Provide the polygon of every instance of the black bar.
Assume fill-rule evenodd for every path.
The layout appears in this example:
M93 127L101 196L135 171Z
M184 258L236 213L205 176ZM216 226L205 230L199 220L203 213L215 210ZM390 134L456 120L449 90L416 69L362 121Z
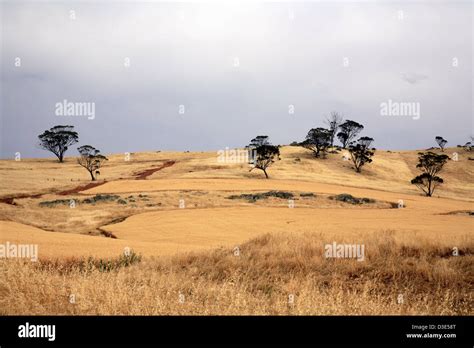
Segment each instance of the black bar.
M83 316L9 316L0 318L0 347L5 348L17 346L42 346L72 344L118 345L122 344L135 346L150 343L166 345L173 344L256 344L261 345L272 344L299 345L304 344L333 346L337 345L350 346L369 344L386 344L394 346L429 346L472 347L474 342L473 327L473 317L407 316L349 316L275 317L145 317L105 316L101 317ZM46 338L19 337L19 326L27 323L37 325L55 325L55 341L50 341ZM457 336L437 338L432 337L416 338L408 338L406 334L448 334Z

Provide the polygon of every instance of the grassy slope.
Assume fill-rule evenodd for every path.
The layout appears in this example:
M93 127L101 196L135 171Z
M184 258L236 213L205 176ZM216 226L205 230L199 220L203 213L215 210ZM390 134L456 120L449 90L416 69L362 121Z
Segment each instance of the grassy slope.
M325 239L321 234L266 234L242 245L240 256L236 256L231 249L219 249L212 251L148 259L139 264L105 273L94 270L84 273L74 266L79 262L72 260L60 263L26 264L15 261L0 262L0 314L61 314L202 315L216 314L235 315L249 314L332 315L378 315L387 314L463 315L472 314L474 309L472 262L473 242L461 249L470 256L449 257L452 249L436 241L419 238L397 243L392 232L380 232L369 237L366 242L373 246L363 262L344 259L325 259L320 252ZM77 303L71 304L68 300L71 294L75 295ZM401 295L404 303L399 301Z
M270 169L271 180L264 180L258 171L249 173L245 164L218 164L215 153L144 153L132 155L132 162L125 162L122 155L113 156L101 172L107 181L122 180L108 183L76 196L82 199L98 192L124 192L123 197L145 193L161 206L147 208L144 202L122 206L116 204L80 205L74 210L67 207L39 208L39 201L69 198L54 193L88 183L87 173L70 159L63 165L48 160L0 161L0 196L45 193L41 198L16 199L17 206L0 204L0 221L0 232L0 242L39 243L40 258L62 258L59 264L77 262L66 258L92 255L105 258L119 254L127 245L147 256L140 264L106 273L95 271L85 274L76 269L66 272L56 264L51 266L9 260L0 262L0 314L438 314L473 314L473 265L472 216L445 214L453 211L474 209L474 163L467 160L468 154L453 148L447 152L460 151L460 161L449 161L443 173L446 183L436 194L442 197L424 198L408 182L415 174L416 152L378 152L373 163L365 167L362 174L355 174L340 155L332 155L326 160L314 160L304 149L287 147L282 149L282 160ZM256 203L226 199L227 195L269 190L282 189L294 192L315 192L318 197L303 199L297 195L294 209L287 208L285 200L272 199ZM390 202L405 201L405 209L385 209L345 205L328 200L324 195L344 192ZM323 257L323 245L334 241L366 245L366 261L344 260L328 260ZM159 165L170 159L178 161L175 165L158 172L143 181L132 180L134 173ZM99 226L116 234L119 239L79 235ZM108 225L114 218L133 216L120 223ZM180 198L186 198L186 209L178 209L177 205ZM78 297L74 306L66 301L71 293ZM453 246L461 249L461 255L455 258L451 253ZM232 250L238 244L242 256L235 257ZM33 225L61 232L46 232L27 225ZM295 304L288 304L289 294L295 295ZM404 304L396 303L400 294L404 295ZM185 296L184 304L179 302L179 293Z
M355 174L349 163L341 159L342 154L331 154L327 160L314 160L308 151L293 147L284 147L282 151L282 159L271 168L271 180L264 180L259 172L248 172L247 164L217 164L216 153L134 153L128 163L122 155L113 155L102 172L109 182L76 195L60 196L52 193L87 183L87 172L69 159L64 165L44 160L0 161L0 172L7 185L2 185L1 190L11 193L46 193L42 198L18 199L19 207L0 203L0 219L14 221L57 232L99 234L99 230L111 232L122 240L137 242L151 241L159 243L154 249L143 245L140 251L146 254L159 254L190 250L194 244L195 249L240 243L265 231L285 231L304 232L314 230L325 232L338 231L343 236L353 232L368 232L380 229L395 229L404 234L418 233L439 236L445 231L461 235L467 233L472 220L469 216L443 215L453 211L472 209L474 187L472 183L474 163L466 159L468 154L460 153L459 162L449 161L443 173L447 183L437 192L448 199L422 197L408 181L413 175L417 152L392 153L379 151L371 164L366 166L362 174ZM272 189L323 194L351 193L356 196L373 198L381 201L396 202L401 199L407 207L403 209L359 210L347 205L339 205L324 198L312 199L295 198L295 209L284 209L288 203L284 200L268 200L257 204L225 199L229 195ZM112 193L126 196L146 193L157 206L149 208L142 202L121 206L114 203L95 205L80 205L74 210L65 205L46 209L38 206L40 201L70 198L80 199L97 193ZM61 239L63 248L43 237L37 239L45 255L65 255L65 249L70 255L89 254L93 249L97 256L106 255L96 244L105 243L100 239L90 239L90 246L83 243L76 245L75 235L69 241L66 236ZM24 232L21 224L8 225L2 222L0 239L28 240L32 236ZM175 165L155 173L146 180L133 180L134 174L148 168L158 166L170 159L178 161ZM187 209L177 209L179 199L185 199ZM122 223L106 224L131 216ZM9 176L10 168L15 168ZM32 172L36 173L31 181Z

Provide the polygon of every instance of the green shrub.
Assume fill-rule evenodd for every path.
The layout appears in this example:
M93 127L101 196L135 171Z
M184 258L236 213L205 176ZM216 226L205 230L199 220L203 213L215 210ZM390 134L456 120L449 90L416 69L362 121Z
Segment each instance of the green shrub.
M282 199L290 199L294 197L293 193L282 191L271 191L263 193L250 194L232 195L227 197L227 199L245 199L251 202L255 202L260 199L266 199L270 197L274 197Z
M107 202L114 201L121 198L117 195L103 194L98 194L93 197L87 198L82 201L83 203L90 204L94 204L100 202Z
M373 199L367 198L358 198L353 196L349 194L344 193L337 195L328 197L329 199L343 202L351 204L358 204L373 203L377 202Z
M58 200L40 202L39 205L42 207L54 207L60 205L69 205L71 201L75 201L76 203L93 204L104 202L109 202L114 201L121 198L117 195L103 194L97 194L95 196L83 199L84 200L80 201L74 198L64 199L56 199Z
M118 269L123 267L127 267L136 263L141 262L142 255L136 254L132 249L129 254L121 254L118 258L110 260L97 259L89 258L88 261L88 265L89 267L98 269L101 272L107 272Z
M44 201L39 203L39 206L44 207L54 207L58 205L69 205L72 199L56 199L58 200L48 201Z

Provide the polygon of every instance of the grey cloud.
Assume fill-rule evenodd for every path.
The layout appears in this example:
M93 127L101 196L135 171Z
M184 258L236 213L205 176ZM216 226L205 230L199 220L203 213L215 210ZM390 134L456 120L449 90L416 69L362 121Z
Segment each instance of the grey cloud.
M472 14L469 3L440 3L435 6L422 2L397 4L389 2L335 2L260 3L246 2L235 6L218 3L124 2L38 2L2 2L1 103L1 157L12 157L17 150L24 156L47 156L35 147L37 134L58 123L72 123L79 130L81 142L96 146L105 153L162 149L189 150L212 150L244 145L257 134L268 134L273 142L281 144L303 139L308 129L324 125L324 118L329 112L336 110L365 125L364 135L373 136L377 148L425 148L432 145L434 136L441 134L452 143L465 143L472 130ZM420 102L421 120L415 121L406 118L388 118L380 116L380 104L389 100ZM58 119L54 114L54 104L63 100L97 103L95 120L78 117ZM22 57L22 67L14 67L15 57ZM184 116L177 113L180 104L187 108ZM404 12L404 21L396 18L401 6ZM72 7L77 18L72 21L68 15ZM289 104L295 105L295 114L288 114ZM453 56L458 58L460 66L452 67ZM238 68L232 65L236 56L241 64ZM124 68L124 60L129 57L130 67ZM350 64L346 67L342 66L345 57Z
M415 73L406 73L402 74L402 79L407 82L411 84L416 84L420 82L421 81L428 79L428 76L423 74Z

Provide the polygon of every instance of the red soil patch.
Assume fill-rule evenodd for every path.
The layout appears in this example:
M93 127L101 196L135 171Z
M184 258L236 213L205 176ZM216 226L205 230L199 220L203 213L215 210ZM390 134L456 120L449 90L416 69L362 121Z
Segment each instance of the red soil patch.
M165 163L158 167L148 169L144 171L134 174L136 180L143 180L154 173L168 167L174 165L177 161L166 161ZM75 188L59 192L58 195L67 195L76 194L82 191L87 190L104 184L108 181L103 181L101 182L92 182L85 185L75 187ZM30 198L39 198L44 194L36 194L34 195L25 195L11 196L0 198L0 203L3 203L13 205L17 205L14 201L15 199Z
M151 168L141 172L136 173L135 175L135 179L138 180L143 180L154 173L163 169L171 166L175 164L177 162L173 161L168 161L166 162L160 166L155 168Z
M14 201L15 199L32 198L38 198L42 196L42 194L36 194L34 195L24 195L12 196L1 198L0 199L0 203L3 203L13 205L17 205Z
M58 195L67 195L79 193L81 191L89 189L98 186L102 185L106 183L106 181L102 182L90 183L85 185L79 186L75 188L63 191L58 193ZM39 198L43 196L43 194L36 194L32 195L24 194L23 195L11 196L0 198L0 203L3 203L13 205L17 205L14 201L15 199L34 198Z
M114 239L117 239L117 237L112 233L104 230L100 228L98 228L98 229L102 235L104 235L106 237Z
M103 182L92 182L88 184L80 186L77 187L72 189L63 191L58 193L58 195L67 195L76 194L80 192L81 191L86 190L102 185L106 183L106 181L101 181Z

